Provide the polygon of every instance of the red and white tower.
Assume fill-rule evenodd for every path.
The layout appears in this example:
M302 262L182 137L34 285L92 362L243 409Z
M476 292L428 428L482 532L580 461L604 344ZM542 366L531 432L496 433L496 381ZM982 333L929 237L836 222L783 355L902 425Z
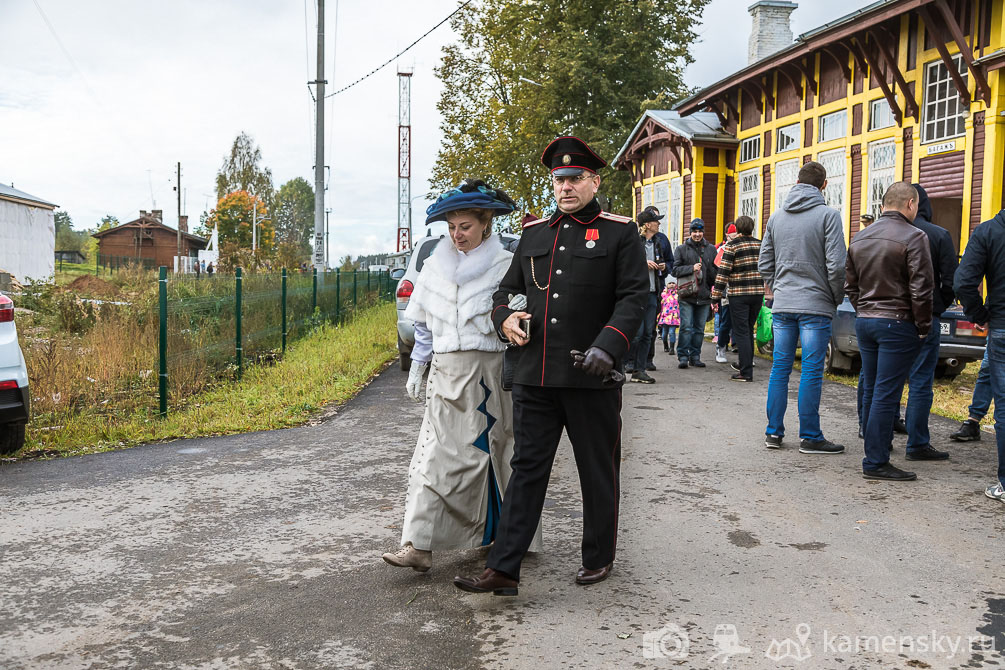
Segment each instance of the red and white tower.
M398 215L397 248L398 252L409 250L411 246L411 218L410 175L411 159L410 92L411 72L398 72L399 90L398 166Z

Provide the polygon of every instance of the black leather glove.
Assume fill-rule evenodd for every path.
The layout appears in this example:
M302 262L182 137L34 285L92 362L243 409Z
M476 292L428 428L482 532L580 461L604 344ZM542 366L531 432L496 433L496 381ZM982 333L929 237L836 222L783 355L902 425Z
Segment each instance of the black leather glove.
M582 370L586 373L595 376L604 377L613 369L614 363L614 359L605 351L597 347L591 347L584 353L574 350L570 352L573 359L573 366Z

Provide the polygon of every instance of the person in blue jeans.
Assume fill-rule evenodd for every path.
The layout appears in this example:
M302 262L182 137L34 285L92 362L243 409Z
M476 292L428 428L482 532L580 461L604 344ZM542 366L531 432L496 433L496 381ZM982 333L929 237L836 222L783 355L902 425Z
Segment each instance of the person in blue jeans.
M989 411L993 398L990 378L989 349L986 345L985 351L972 394L972 400L968 410L968 419L963 422L957 431L949 435L950 439L957 442L980 441L981 437L980 423Z
M917 214L919 195L915 187L905 182L895 182L887 190L882 200L883 212L873 224L856 234L848 250L845 290L856 312L855 328L862 361L862 420L864 428L865 454L862 463L863 478L893 481L916 480L916 474L899 469L890 462L894 419L905 382L933 327L933 294L935 283L929 240L925 232L912 224Z
M711 309L711 292L715 282L716 268L714 264L716 253L715 246L704 239L704 222L700 219L693 219L689 227L689 238L675 249L671 272L678 280L678 285L691 279L696 272L700 272L701 279L696 296L681 297L678 293L680 320L680 328L677 351L680 369L691 367L703 368L707 366L700 358L704 335L705 324Z
M768 289L773 295L773 363L769 377L766 409L767 419L765 446L774 449L782 447L785 431L784 418L787 407L789 378L792 372L797 343L801 341L802 359L798 398L800 452L810 454L836 454L844 451L844 447L826 439L820 427L819 409L822 387L824 358L831 335L832 318L843 298L846 254L843 223L839 212L825 205L822 191L826 186L826 171L820 163L811 161L804 164L798 173L797 182L785 199L781 208L772 214L765 227L758 262L758 269Z
M998 458L997 481L985 489L986 497L1005 503L1005 209L993 218L982 223L972 232L954 282L954 289L967 317L976 324L990 328L986 343L986 354L990 384L994 403L995 428ZM980 287L986 281L986 295L981 296Z
M932 317L933 323L917 357L910 367L908 378L909 394L905 412L905 423L908 430L906 449L906 460L942 461L949 459L950 453L936 449L930 443L929 417L933 399L933 386L941 339L940 316L954 301L953 281L958 264L956 250L951 237L946 229L932 223L932 208L925 190L920 184L912 184L918 194L918 212L912 224L927 235L933 268L934 288L932 295Z

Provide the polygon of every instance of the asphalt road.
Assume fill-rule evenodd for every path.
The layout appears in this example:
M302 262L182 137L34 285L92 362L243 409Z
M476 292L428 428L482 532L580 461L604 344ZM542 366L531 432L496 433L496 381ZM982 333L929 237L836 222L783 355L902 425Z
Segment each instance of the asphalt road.
M484 551L438 553L426 575L389 567L378 556L398 544L408 464L422 412L404 393L405 375L392 366L335 416L318 425L268 433L175 442L70 459L0 465L0 669L43 668L363 668L382 669L555 668L944 668L1005 667L1004 507L982 496L996 469L992 434L977 444L953 445L951 462L911 464L920 480L897 484L862 480L853 389L828 383L824 391L823 427L827 436L850 447L842 456L799 455L792 397L787 448L772 452L763 447L765 370L754 384L731 384L727 365L679 371L660 353L657 384L625 387L623 491L618 561L609 581L587 588L574 585L581 528L579 486L568 443L559 450L544 517L545 551L527 559L518 598L465 595L449 583L454 575L480 572ZM934 445L942 447L955 424L933 417ZM893 462L903 466L903 438L897 439Z

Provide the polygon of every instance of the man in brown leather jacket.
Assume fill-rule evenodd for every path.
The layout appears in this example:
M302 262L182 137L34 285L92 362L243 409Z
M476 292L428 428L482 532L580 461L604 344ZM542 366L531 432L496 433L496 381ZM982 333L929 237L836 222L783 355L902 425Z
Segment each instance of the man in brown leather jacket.
M917 214L919 198L917 190L907 182L894 182L884 195L882 215L870 226L856 234L849 248L846 264L845 291L856 311L856 333L862 360L863 386L862 422L864 427L865 455L863 462L863 476L868 479L903 481L916 479L916 473L900 470L888 461L892 445L893 423L908 372L932 326L932 295L934 288L934 273L928 239L925 233L911 224Z

